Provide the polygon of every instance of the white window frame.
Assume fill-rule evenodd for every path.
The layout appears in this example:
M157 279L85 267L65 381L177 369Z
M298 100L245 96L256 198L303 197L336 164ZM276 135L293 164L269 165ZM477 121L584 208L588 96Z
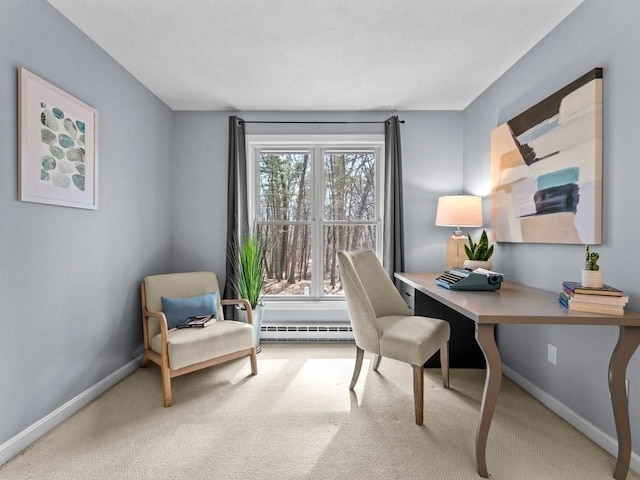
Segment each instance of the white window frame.
M376 150L376 220L367 223L376 224L376 254L382 259L384 233L383 229L384 211L384 175L385 169L384 134L293 134L289 135L283 134L248 134L245 138L247 157L247 184L249 225L257 219L259 195L259 151L270 150L282 152L304 149L313 150L313 158L323 158L323 152L332 150L349 151ZM344 301L344 296L322 296L322 282L318 280L321 275L315 268L312 274L312 290L309 296L291 295L267 295L264 300L273 301L300 301L309 302ZM308 224L314 224L312 241L314 246L324 244L324 224L350 224L355 223L350 221L333 221L324 219L323 195L313 194L312 201L313 206L312 217ZM321 192L324 185L324 161L312 161L312 192ZM323 265L322 249L315 247L313 251L313 265Z

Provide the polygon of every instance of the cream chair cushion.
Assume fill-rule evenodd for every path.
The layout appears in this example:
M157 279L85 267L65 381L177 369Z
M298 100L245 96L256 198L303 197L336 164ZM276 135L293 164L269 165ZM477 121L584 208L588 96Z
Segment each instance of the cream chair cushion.
M448 322L431 318L411 316L387 316L376 319L382 332L380 339L380 355L415 365L420 365L449 340L450 330Z
M248 324L235 321L219 320L203 328L173 329L168 332L169 367L174 370L210 359L212 356L219 357L254 346L254 339L253 326ZM157 353L161 354L161 336L159 333L150 339L150 348Z

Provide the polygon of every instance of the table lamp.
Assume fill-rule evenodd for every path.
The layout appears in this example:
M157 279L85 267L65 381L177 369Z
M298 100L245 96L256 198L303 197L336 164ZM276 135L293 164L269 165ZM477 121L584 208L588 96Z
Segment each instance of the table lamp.
M445 226L456 227L454 233L448 240L445 267L446 271L452 268L461 268L466 257L464 250L464 246L467 241L467 236L461 231L461 227L478 227L482 226L482 200L480 196L462 195L454 195L452 196L441 196L438 200L435 224L437 226Z

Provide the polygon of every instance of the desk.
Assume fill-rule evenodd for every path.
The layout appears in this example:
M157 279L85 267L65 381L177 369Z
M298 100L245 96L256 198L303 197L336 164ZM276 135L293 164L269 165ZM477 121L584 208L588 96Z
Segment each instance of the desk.
M495 409L502 377L502 362L495 338L495 325L500 324L555 324L578 325L607 325L619 327L619 338L613 350L609 366L609 386L618 441L617 462L613 477L618 480L625 479L629 469L631 454L631 435L628 406L625 384L625 376L628 363L640 343L640 313L628 312L621 316L569 311L558 303L557 294L505 281L499 291L455 291L436 286L435 279L441 273L396 273L395 277L407 285L456 311L475 322L475 335L486 361L486 376L476 439L476 460L478 475L489 478L486 460L486 448L489 430Z
M449 368L480 369L486 369L486 364L484 356L475 338L475 323L471 321L464 315L412 287L405 283L400 283L399 289L408 306L413 310L415 315L443 319L449 323L450 327L449 356ZM440 368L440 356L437 351L433 356L424 363L424 368Z

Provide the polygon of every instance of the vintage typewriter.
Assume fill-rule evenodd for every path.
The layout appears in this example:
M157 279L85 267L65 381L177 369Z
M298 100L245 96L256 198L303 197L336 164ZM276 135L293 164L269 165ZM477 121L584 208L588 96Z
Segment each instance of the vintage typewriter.
M483 269L469 270L462 268L454 268L445 272L435 280L436 284L445 288L453 290L459 290L480 291L484 290L488 291L499 290L503 281L503 275L499 273Z

